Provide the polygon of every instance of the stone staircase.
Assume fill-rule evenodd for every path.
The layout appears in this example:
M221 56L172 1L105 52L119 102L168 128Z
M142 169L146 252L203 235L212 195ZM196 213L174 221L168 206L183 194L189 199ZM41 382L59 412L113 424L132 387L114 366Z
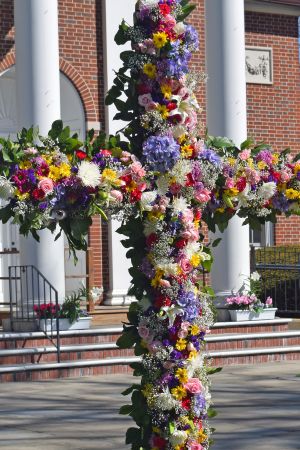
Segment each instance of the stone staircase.
M88 376L93 375L130 372L129 364L140 359L135 357L132 350L121 350L117 348L116 341L123 329L119 326L100 326L87 330L69 331L61 332L61 362L57 363L56 350L42 332L22 333L0 333L0 382L40 380L58 378ZM215 324L207 338L206 355L211 359L214 366L246 364L300 359L300 329L289 330L291 319L276 319L267 321L251 322L228 322Z

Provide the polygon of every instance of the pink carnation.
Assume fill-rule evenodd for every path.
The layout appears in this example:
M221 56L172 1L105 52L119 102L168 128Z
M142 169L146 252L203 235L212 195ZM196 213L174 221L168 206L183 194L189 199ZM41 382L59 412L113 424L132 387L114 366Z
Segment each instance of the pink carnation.
M245 160L249 159L249 158L251 155L251 151L248 149L243 150L240 154L239 152L239 157L241 160Z
M195 441L192 442L188 444L188 449L191 450L203 450L203 449L202 445L198 443Z
M140 178L144 177L146 174L146 172L143 167L141 163L139 162L134 162L130 167L132 173Z
M110 193L111 197L115 199L116 201L121 202L122 202L123 198L123 194L120 191L116 190L112 190Z
M199 379L197 378L190 378L186 384L184 385L185 389L189 391L192 394L197 394L202 392L203 390L203 386Z

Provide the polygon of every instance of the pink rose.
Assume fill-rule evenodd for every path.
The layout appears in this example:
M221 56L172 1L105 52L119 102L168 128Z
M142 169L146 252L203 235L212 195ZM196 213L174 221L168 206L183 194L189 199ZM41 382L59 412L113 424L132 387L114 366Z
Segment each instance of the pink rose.
M193 267L188 259L183 259L180 261L180 265L183 271L183 272L187 273L192 272L190 271L194 268Z
M143 94L138 97L138 101L139 105L140 105L144 107L148 106L151 102L153 102L151 94Z
M203 391L203 386L199 379L197 378L190 378L186 384L184 386L189 392L193 394L197 394Z
M165 16L163 20L166 26L172 29L173 28L176 26L176 21L172 15L170 14L169 14Z
M203 450L203 449L202 445L198 443L195 441L192 442L188 444L188 449L191 450Z
M207 189L203 188L205 189L196 190L195 193L195 199L201 203L205 203L209 201L211 197L211 192Z
M110 193L111 197L117 201L120 202L122 202L123 198L123 194L120 191L116 190L112 190Z
M144 177L146 174L146 172L143 167L141 163L139 162L134 162L130 167L132 173L140 178Z
M52 179L48 178L43 178L38 184L38 188L42 190L45 194L46 195L52 192L53 192L54 186Z
M146 340L149 336L149 329L144 325L140 325L138 328L138 332L141 338Z
M249 159L249 158L251 155L251 151L248 149L243 150L240 154L239 152L239 157L241 160L245 160Z
M272 306L273 302L272 298L270 297L269 296L266 300L265 305L269 307Z

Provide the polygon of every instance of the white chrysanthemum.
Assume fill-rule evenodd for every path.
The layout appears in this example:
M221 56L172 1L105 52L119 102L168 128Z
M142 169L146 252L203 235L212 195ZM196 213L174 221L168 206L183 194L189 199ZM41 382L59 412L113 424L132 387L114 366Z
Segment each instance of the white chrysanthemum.
M78 171L78 176L81 181L83 185L83 186L92 187L94 188L100 185L100 172L99 168L96 164L91 162L83 161L80 165Z
M157 179L156 183L158 190L158 192L157 190L158 195L163 196L168 192L170 183L169 178L167 175L162 175Z
M261 199L266 201L270 199L274 194L276 190L276 183L274 182L267 182L258 188L257 193L258 197L262 198Z
M200 243L198 242L188 242L184 249L184 252L188 260L189 259L194 255L194 254L199 252L202 247Z
M144 192L141 197L140 204L142 209L146 211L150 211L152 210L152 206L151 204L155 201L157 196L157 192L156 191L153 191L149 192Z
M174 177L177 183L182 185L185 184L186 180L187 174L191 172L192 168L192 163L188 160L179 160L174 166L171 171L170 174L173 178Z
M159 269L163 271L166 277L167 276L176 276L178 273L178 264L174 263L160 264L158 262L157 267L157 269Z
M14 189L10 181L6 178L2 176L0 176L0 199L7 200L12 197L13 197Z
M176 198L173 200L172 207L174 211L174 213L178 214L183 212L184 211L188 209L188 204L185 198L183 197L178 197L180 198Z
M155 407L159 410L166 411L171 410L177 406L178 404L171 394L168 388L164 391L165 392L160 393L155 397L154 401Z
M186 432L182 430L175 430L170 437L170 442L173 447L176 447L181 445L186 441L188 436Z

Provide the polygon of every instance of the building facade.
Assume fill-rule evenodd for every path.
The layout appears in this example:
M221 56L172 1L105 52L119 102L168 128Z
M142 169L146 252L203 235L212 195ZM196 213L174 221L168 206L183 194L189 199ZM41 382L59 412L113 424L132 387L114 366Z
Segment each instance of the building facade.
M245 26L246 58L245 65L248 73L247 92L247 114L248 136L269 143L278 151L290 146L294 153L300 153L300 89L298 16L300 16L299 0L250 1L245 0ZM113 112L104 108L104 97L118 59L118 51L114 46L112 38L115 30L123 15L130 21L135 0L58 0L59 64L60 73L61 115L66 124L83 137L87 129L116 131L111 120ZM113 232L117 225L101 223L100 218L95 218L89 234L89 254L80 256L80 262L76 268L68 258L68 252L65 248L66 286L68 291L75 289L80 282L85 281L87 272L90 277L90 285L104 286L107 304L124 304L130 300L125 295L130 280L126 272L127 263L118 238ZM18 128L17 115L14 5L24 0L0 0L0 135L14 135ZM275 227L267 226L261 234L250 232L251 240L258 244L300 244L300 218L287 219L279 218ZM193 65L198 71L206 72L206 38L205 29L206 21L205 0L194 0L198 7L192 14L191 21L198 30L200 37L200 51L194 56ZM1 226L2 242L0 250L2 276L5 276L6 267L18 260L18 254L10 252L19 248L17 230L12 226ZM198 93L199 101L203 108L201 117L204 127L206 123L206 85L202 84ZM3 286L1 301L7 294Z

